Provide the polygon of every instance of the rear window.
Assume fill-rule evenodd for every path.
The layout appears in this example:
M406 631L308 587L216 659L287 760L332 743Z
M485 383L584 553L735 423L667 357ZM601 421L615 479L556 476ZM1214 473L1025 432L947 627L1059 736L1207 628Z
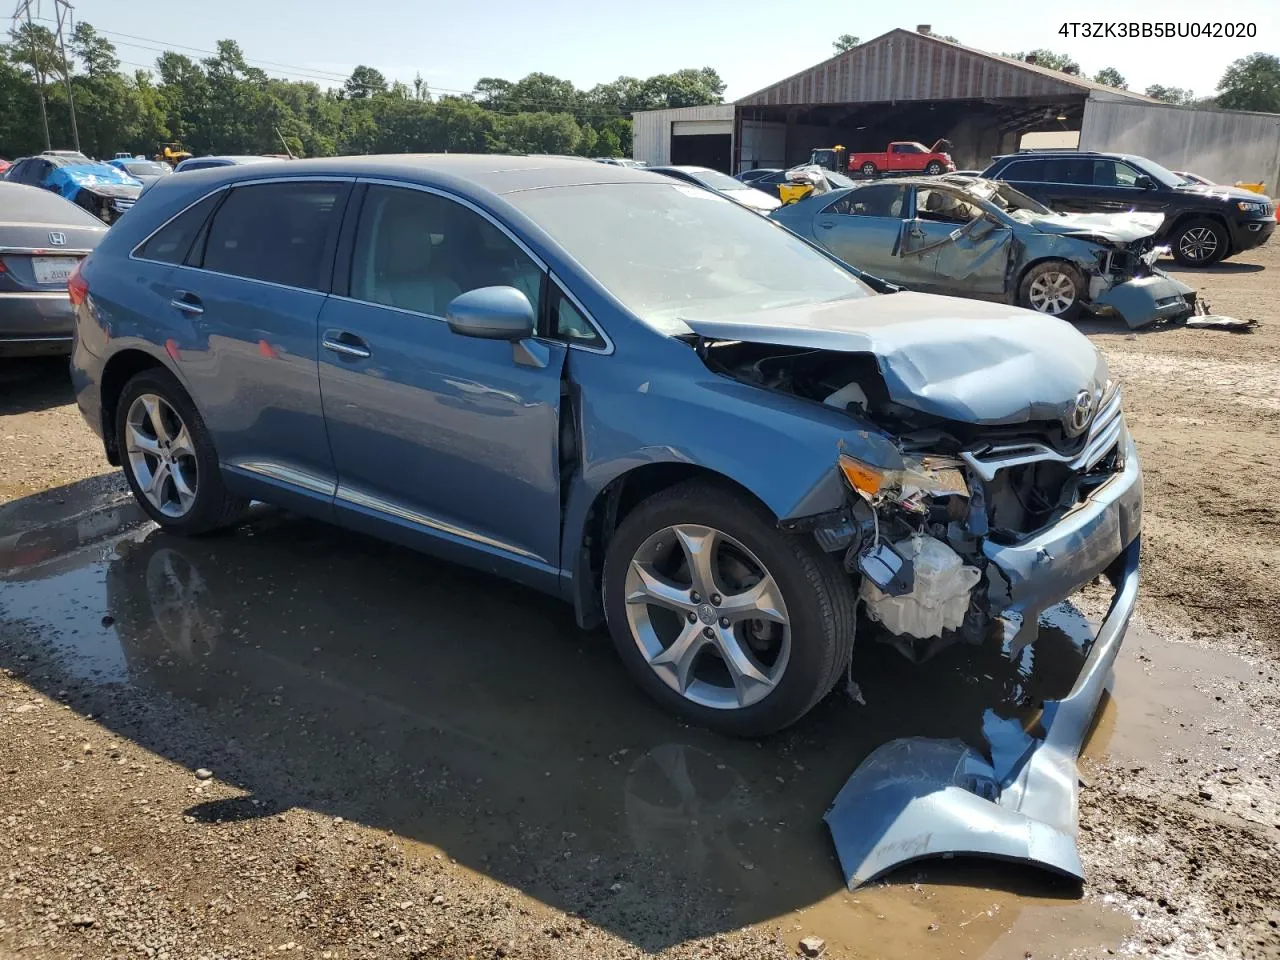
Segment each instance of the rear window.
M135 250L134 256L142 259L171 264L183 263L192 243L212 210L223 197L223 192L218 192L202 200L179 215L162 227Z
M1000 179L1011 181L1034 182L1041 182L1045 179L1044 170L1045 161L1040 159L1032 160L1019 160L1011 162L998 175Z
M345 195L346 185L332 182L290 182L236 187L218 209L208 231L201 265L210 271L301 288L321 289L325 275L324 254L337 225L340 198Z

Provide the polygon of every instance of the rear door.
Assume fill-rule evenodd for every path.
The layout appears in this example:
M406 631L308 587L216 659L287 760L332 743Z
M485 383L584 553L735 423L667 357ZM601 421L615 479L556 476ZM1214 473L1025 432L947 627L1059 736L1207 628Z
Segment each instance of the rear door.
M196 403L212 433L231 485L248 493L269 486L275 501L316 512L316 502L329 503L336 485L321 404L317 363L317 321L327 295L339 227L352 182L320 178L259 182L235 186L211 201L217 206L193 242L183 264L173 267L166 279L164 310L175 333L173 346Z
M894 282L898 281L899 265L897 254L906 214L906 189L901 185L882 183L853 189L839 199L828 205L814 217L813 235L820 243L847 263L875 276Z

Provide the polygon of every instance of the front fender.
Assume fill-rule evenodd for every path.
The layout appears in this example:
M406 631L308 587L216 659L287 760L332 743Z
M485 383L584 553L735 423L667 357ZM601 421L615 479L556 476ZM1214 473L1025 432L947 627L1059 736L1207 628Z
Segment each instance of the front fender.
M580 446L579 461L568 487L562 532L562 569L571 579L593 507L611 483L635 469L654 463L684 464L731 479L757 497L779 521L813 515L841 507L846 493L836 462L841 451L888 469L901 466L901 455L890 437L838 410L720 376L706 368L691 347L669 339L661 357L628 361L616 354L612 357L572 352L568 373L575 387L575 409Z

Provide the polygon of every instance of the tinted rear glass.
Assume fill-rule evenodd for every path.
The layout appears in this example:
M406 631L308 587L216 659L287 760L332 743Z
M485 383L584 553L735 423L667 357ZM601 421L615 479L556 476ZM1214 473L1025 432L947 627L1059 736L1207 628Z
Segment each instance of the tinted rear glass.
M135 252L135 256L143 259L172 264L183 262L192 243L211 211L224 196L220 192L206 198L176 217L143 243Z
M1039 158L1034 160L1017 160L1010 163L997 175L1002 179L1011 181L1040 182L1044 180L1044 160Z
M338 213L338 199L345 194L345 184L326 182L289 182L236 187L219 208L209 229L202 265L206 269L226 274L310 289L321 289L324 274L323 255Z

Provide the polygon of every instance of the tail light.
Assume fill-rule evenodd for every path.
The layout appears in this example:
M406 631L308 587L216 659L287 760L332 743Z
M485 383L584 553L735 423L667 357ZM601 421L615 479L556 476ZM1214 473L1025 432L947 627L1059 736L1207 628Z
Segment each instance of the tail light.
M84 257L78 262L67 281L67 288L72 305L78 307L86 300L88 293L88 284L82 275L82 269L88 258Z

